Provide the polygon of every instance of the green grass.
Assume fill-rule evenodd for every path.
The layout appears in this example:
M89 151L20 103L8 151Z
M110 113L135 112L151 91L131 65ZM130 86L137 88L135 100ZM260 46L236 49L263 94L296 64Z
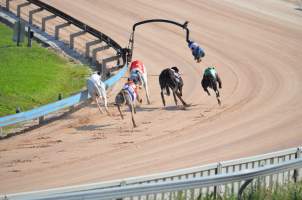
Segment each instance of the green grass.
M59 92L65 97L66 97L82 89L85 85L85 78L89 72L88 66L76 65L71 63L66 59L47 49L42 47L38 43L33 42L33 48L27 48L25 44L18 48L12 40L13 31L5 25L0 23L0 116L4 116L15 113L16 107L20 107L22 111L28 110L57 100Z
M285 185L279 186L274 186L274 190L261 186L255 186L246 188L243 194L242 199L245 200L302 200L302 182L297 182L299 183L289 183ZM214 193L211 193L202 198L201 197L197 198L189 198L187 199L206 200L236 200L238 199L237 195L229 196L230 197L222 196L218 196L216 199L213 194ZM180 200L185 200L185 193L183 192L177 192L175 198L175 199Z

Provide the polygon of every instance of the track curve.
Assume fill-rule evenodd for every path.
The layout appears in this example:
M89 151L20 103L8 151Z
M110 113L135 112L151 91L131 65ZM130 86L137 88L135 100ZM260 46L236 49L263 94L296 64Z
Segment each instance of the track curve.
M102 31L119 43L126 46L133 23L141 20L160 17L183 22L188 20L192 38L202 44L206 52L206 57L201 64L194 63L189 50L186 45L183 31L172 26L161 24L147 25L136 30L136 38L133 58L141 58L148 68L152 105L142 105L136 116L139 127L132 130L129 114L123 122L114 107L110 109L114 116L110 117L99 114L95 105L90 105L73 114L22 135L5 140L0 141L0 192L17 192L113 179L159 172L263 153L301 145L302 109L302 75L301 60L302 38L301 11L295 9L295 5L284 1L269 0L265 1L231 0L219 1L171 0L159 3L155 1L121 1L115 0L107 1L85 0L71 1L49 0L48 3ZM158 76L161 70L176 64L183 74L184 84L184 99L193 106L184 111L175 107L171 97L166 98L168 107L163 110L159 93ZM203 69L210 65L216 65L223 81L222 98L222 106L218 107L213 92L210 98L201 89L200 82ZM110 93L111 102L119 87L117 85Z

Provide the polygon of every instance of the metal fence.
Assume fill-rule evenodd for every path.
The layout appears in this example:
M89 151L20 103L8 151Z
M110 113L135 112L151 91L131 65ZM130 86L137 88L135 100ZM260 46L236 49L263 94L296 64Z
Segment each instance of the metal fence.
M162 173L145 176L129 178L120 180L75 186L25 193L6 195L7 199L13 200L36 199L115 199L122 198L129 199L151 200L178 199L180 194L185 199L195 199L198 197L204 197L209 194L228 196L238 194L240 189L244 184L246 180L255 179L251 182L250 187L257 185L268 188L273 189L279 185L285 184L299 180L299 173L302 163L300 156L301 148L293 148L267 154L223 162Z

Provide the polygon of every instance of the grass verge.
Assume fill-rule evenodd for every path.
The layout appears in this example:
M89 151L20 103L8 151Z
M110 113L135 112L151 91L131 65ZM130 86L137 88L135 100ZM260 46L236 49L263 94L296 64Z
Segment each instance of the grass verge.
M13 31L4 24L0 23L0 117L15 113L17 107L21 107L22 112L57 100L60 92L64 98L82 89L85 85L85 77L89 74L89 70L87 66L77 65L70 62L66 59L52 51L42 47L39 43L33 42L33 48L28 48L25 44L18 47L16 45L12 40Z

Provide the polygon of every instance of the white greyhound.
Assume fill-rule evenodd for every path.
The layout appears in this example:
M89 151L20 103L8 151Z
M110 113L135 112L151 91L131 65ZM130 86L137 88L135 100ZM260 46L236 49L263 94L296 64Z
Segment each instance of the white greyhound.
M108 115L110 115L109 112L107 104L106 87L105 83L101 81L100 71L96 73L94 73L88 78L87 83L88 93L92 98L92 100L96 102L100 112L103 113L103 111L101 107L101 100L102 102L103 100L105 109Z
M134 81L134 82L140 86L143 85L146 94L147 102L149 105L150 103L150 96L148 86L147 76L147 72L146 68L142 62L138 60L135 60L131 62L130 69L130 79Z

